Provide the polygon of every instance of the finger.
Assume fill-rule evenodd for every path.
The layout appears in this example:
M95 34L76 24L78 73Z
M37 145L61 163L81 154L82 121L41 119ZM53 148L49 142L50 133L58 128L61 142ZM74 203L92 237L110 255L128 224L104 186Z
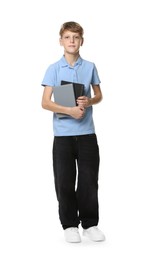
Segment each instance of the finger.
M79 96L77 100L83 100L87 97L83 96L80 96L80 98Z

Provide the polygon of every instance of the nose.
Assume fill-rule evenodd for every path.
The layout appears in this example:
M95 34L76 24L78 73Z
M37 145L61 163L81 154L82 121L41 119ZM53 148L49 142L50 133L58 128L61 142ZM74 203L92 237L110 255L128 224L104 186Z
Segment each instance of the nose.
M70 42L73 43L74 43L74 36L71 36L70 38Z

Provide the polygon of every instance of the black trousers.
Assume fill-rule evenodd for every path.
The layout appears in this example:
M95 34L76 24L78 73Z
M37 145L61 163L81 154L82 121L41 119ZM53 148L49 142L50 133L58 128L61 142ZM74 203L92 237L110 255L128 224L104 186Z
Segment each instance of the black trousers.
M53 150L53 163L54 173L55 187L58 201L59 205L59 215L60 219L63 229L70 227L78 227L79 223L81 223L82 227L86 229L92 226L96 226L99 220L98 191L98 182L99 160L99 149L97 141L97 138L95 134L91 134L87 135L73 136L54 137Z

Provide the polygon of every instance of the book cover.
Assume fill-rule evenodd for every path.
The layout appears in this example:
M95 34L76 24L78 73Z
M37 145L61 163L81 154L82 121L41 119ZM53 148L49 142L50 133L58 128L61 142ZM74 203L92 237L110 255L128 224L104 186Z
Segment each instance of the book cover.
M56 86L58 87L53 87L53 89L54 101L59 104L63 106L69 107L73 107L76 106L75 92L74 91L73 84L63 84L65 85ZM68 115L61 113L56 113L59 118L66 117L68 117Z
M74 91L75 95L75 101L79 96L83 96L84 94L84 84L72 82L70 82L62 80L61 83L61 85L69 84L73 84Z

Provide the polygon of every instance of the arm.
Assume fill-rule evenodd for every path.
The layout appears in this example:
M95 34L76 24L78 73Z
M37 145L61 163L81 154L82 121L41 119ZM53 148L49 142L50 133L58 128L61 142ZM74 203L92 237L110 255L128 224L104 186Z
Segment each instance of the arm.
M42 108L49 110L55 113L61 113L69 115L75 118L75 119L79 119L83 117L84 113L84 108L79 106L73 107L68 107L62 106L56 103L51 100L53 91L52 87L48 86L45 86L44 89L42 99Z
M103 98L101 90L99 85L93 85L92 87L94 95L92 98L87 98L89 97L83 96L79 97L77 100L78 105L81 106L86 107L84 108L91 106L100 102Z

